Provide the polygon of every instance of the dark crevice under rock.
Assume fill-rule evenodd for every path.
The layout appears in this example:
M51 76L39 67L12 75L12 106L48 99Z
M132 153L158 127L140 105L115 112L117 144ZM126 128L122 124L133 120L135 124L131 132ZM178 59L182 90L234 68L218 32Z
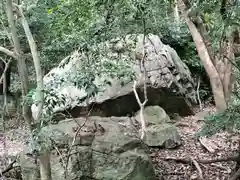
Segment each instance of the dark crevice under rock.
M148 91L148 102L146 106L157 105L161 107L165 110L167 114L172 114L177 113L181 116L184 116L193 115L194 113L192 109L189 105L187 101L184 97L179 96L174 93L170 92L168 88L164 89L162 88L160 92L159 89L148 88L147 93ZM136 100L135 96L133 92L129 93L129 94L119 97L115 99L110 99L100 104L93 104L93 109L91 115L104 117L119 116L119 117L124 116L130 115L130 116L139 110L139 106ZM83 112L85 108L81 107L75 107L72 109L67 111L69 112L69 113L65 113L66 115L70 113L71 115L74 118L83 116L84 112ZM144 96L142 91L138 89L138 93L142 102L144 101ZM88 110L92 109L89 106Z

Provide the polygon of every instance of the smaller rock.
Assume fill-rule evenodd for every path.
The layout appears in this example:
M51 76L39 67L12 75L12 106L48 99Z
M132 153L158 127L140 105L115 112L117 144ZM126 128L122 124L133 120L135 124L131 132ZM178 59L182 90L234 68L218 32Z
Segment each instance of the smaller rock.
M161 124L165 123L170 122L170 118L169 117L164 110L164 109L158 106L149 106L144 109L144 116L146 123L147 126L152 125ZM137 112L135 117L138 122L140 122L139 112L141 111L139 111Z
M159 125L154 125L146 128L146 137L145 142L148 146L155 147L163 147L169 149L175 148L180 145L181 145L180 135L179 134L176 127L174 125L166 124L163 124Z

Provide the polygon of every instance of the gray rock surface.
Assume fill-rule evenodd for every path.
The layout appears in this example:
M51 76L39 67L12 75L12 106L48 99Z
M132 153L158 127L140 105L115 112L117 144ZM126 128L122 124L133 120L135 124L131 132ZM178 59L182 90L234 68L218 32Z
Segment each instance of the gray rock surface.
M65 147L74 144L74 146L72 146L69 158L67 176L69 180L81 179L106 180L156 180L154 171L150 157L146 153L144 143L138 138L138 134L130 124L130 120L126 117L121 118L117 117L106 118L96 117L91 117L85 122L85 118L80 118L73 120L65 120L56 125L50 125L42 129L42 132L52 138L62 155L58 155L53 149L51 159L52 173L53 179L64 180L64 163L66 166L67 152ZM24 177L29 177L34 174L35 167L32 161L27 158L26 154L22 153L20 164L22 171ZM76 123L81 124L85 124L79 132L74 143L72 143L78 126Z
M159 124L168 123L170 122L170 118L169 117L164 110L164 109L158 106L147 106L146 108L145 106L143 113L144 111L144 116L146 123L147 127L148 126L152 124L154 125ZM139 111L138 111L135 116L135 119L139 122L140 122Z
M145 142L148 146L155 147L163 147L167 149L170 149L175 148L180 145L181 145L180 137L178 133L177 129L174 125L166 124L167 123L159 125L154 125L147 127L146 132L146 138Z
M143 82L139 75L140 71L139 61L143 56L144 47L146 52L145 65L148 77L147 79L148 89L148 105L159 105L168 113L177 113L182 116L186 115L193 114L191 105L196 102L193 81L189 70L177 55L176 51L167 45L163 44L157 35L149 34L144 43L142 34L138 35L129 35L122 39L117 39L100 44L96 49L101 53L98 60L101 64L94 64L90 67L92 72L97 72L101 65L106 62L111 62L118 66L122 66L126 73L133 72L138 80L138 84L137 89L141 99L143 99L143 94L142 90ZM94 98L87 98L89 89L82 87L80 88L75 85L78 78L73 75L83 68L83 62L86 62L88 57L85 52L76 51L70 56L66 58L55 68L50 71L44 78L45 89L53 89L53 94L58 97L65 96L65 103L55 103L53 110L55 112L62 112L67 110L75 117L79 117L83 111L87 108L89 104L94 105L93 114L99 116L125 116L133 112L136 112L139 108L133 92L133 81L126 76L124 82L116 77L112 77L104 71L98 71L102 73L94 75L94 85L100 89L100 90ZM38 108L36 104L32 104L33 118L38 112ZM112 85L103 85L106 80ZM47 95L47 99L54 99L51 95Z
M172 124L170 123L172 122L169 117L166 113L161 107L157 106L149 106L144 108L144 116L146 123L147 128L146 129L146 138L144 142L149 146L152 147L162 147L168 149L176 148L177 146L181 145L180 136L178 132L176 127ZM139 111L136 114L135 118L137 122L140 122Z

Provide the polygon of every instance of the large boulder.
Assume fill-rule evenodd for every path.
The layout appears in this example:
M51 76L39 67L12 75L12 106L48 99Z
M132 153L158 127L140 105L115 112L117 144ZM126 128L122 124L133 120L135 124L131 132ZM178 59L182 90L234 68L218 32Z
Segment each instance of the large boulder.
M129 117L114 117L108 118L94 117L90 117L86 122L84 118L65 120L56 125L50 125L42 129L41 134L51 137L55 147L61 153L60 155L53 150L51 157L52 179L65 180L65 165L68 164L67 179L72 180L76 179L111 180L156 180L155 174L150 157L145 153L146 148L145 144L138 138L138 134L131 125ZM30 156L28 156L29 153L26 149L21 155L20 161L23 177L29 178L36 175L36 166ZM77 131L78 124L82 126L79 132ZM78 132L77 136L74 135Z
M62 112L66 110L74 117L78 117L90 106L94 104L93 114L99 116L124 116L136 112L139 108L133 92L133 79L130 78L129 72L134 73L138 81L137 88L141 101L144 96L142 91L143 81L140 75L141 70L140 65L140 61L143 57L145 51L145 66L147 73L147 77L148 105L160 105L168 114L177 113L181 116L193 114L192 105L196 102L195 95L194 84L189 69L181 60L174 49L167 45L163 45L158 35L149 34L144 42L144 34L138 35L129 35L124 38L120 38L102 43L95 47L100 54L97 58L97 64L96 62L87 67L83 63L89 60L88 52L81 51L77 51L62 61L59 66L51 70L48 74L44 76L44 83L46 91L51 89L52 93L47 95L47 99L55 99L55 101L61 101L61 103L54 103L53 112ZM101 65L112 62L111 66L115 64L116 66L121 67L120 70L124 71L124 82L116 76L109 75L108 70L100 70ZM83 84L82 81L83 72L91 72L95 73L94 75L90 74L86 75L85 79L89 79L89 82L93 82L92 86L88 87L89 84ZM38 112L38 105L33 103L32 108L34 118ZM93 97L88 98L89 92L93 91L94 88L98 88L98 93ZM55 95L57 98L64 96L64 101L56 100ZM43 111L46 112L46 105ZM78 86L79 82L83 85ZM110 71L114 71L113 67ZM74 75L78 73L78 77ZM105 83L107 81L110 83Z

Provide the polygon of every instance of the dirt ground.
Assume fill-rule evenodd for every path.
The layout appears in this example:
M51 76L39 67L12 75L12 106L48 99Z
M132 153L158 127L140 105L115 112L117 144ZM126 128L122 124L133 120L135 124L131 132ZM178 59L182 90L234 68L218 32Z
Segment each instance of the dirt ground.
M219 158L228 156L236 154L238 147L238 136L234 136L228 133L224 132L219 133L209 138L202 137L201 144L199 139L194 135L202 126L204 122L202 120L204 116L211 113L215 111L215 108L211 106L208 106L203 108L201 112L197 112L196 115L183 118L181 120L177 127L179 132L181 136L182 144L179 148L173 150L155 149L151 149L151 153L150 156L152 157L156 172L159 180L186 180L201 179L199 174L200 174L196 167L192 162L188 163L177 162L174 160L171 161L165 160L170 158L173 159L184 159L188 160L192 158L197 161L198 160L207 160ZM202 172L202 178L208 180L227 180L233 171L235 167L235 163L231 162L216 162L218 163L206 164L197 163Z
M182 118L177 124L177 127L181 137L182 145L175 149L171 150L152 148L150 150L150 155L152 158L155 169L159 180L188 180L201 179L200 176L202 174L202 179L211 180L227 180L234 169L235 165L233 162L220 162L209 164L204 164L198 163L198 159L202 160L219 158L236 153L238 146L238 137L225 132L219 133L209 138L202 138L202 144L195 134L202 126L204 122L202 120L205 115L212 113L215 111L214 107L207 105L202 110L196 109L196 115ZM5 134L0 134L0 170L5 169L15 155L23 150L23 141L27 133L27 129L18 126L18 128L9 131ZM170 158L177 159L190 159L192 163L185 163L166 160ZM196 168L197 166L192 162L196 162L201 172ZM0 180L4 180L1 177ZM15 122L10 122L10 124Z

